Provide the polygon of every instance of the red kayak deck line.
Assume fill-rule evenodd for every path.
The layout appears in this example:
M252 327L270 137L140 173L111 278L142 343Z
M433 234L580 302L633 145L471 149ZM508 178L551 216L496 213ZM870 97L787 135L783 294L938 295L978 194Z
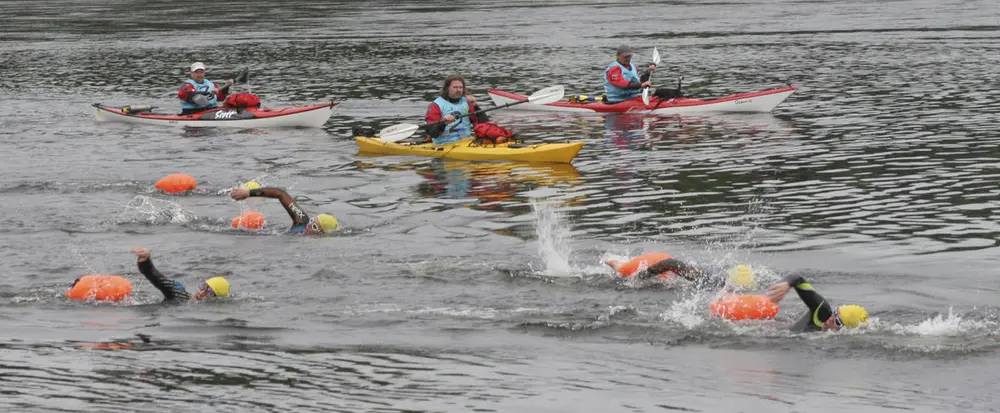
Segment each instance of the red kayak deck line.
M265 128L276 127L322 127L332 115L338 102L330 101L323 103L294 107L274 109L262 107L238 109L224 106L190 114L162 113L153 113L150 106L122 107L113 107L95 103L96 119L100 122L106 121L132 124L195 127Z
M599 102L573 103L566 100L545 105L524 104L511 107L510 110L518 109L523 110L569 112L623 113L630 112L665 112L669 113L678 112L682 113L687 109L698 109L698 111L745 112L768 112L798 88L789 86L780 88L759 91L739 93L708 100L684 97L662 100L652 96L649 106L645 105L640 97L612 104ZM488 92L497 104L526 100L528 96L491 88Z
M112 107L96 103L92 106L102 110L120 115L151 119L180 121L213 120L223 121L228 120L240 120L241 118L237 116L231 116L237 110L233 108L219 107L185 115L142 112L132 113L124 112L121 107ZM259 119L282 116L311 111L324 108L331 108L337 105L339 102L332 101L328 103L317 104L305 106L276 109L262 107L258 108L245 108L240 111L253 113L255 119ZM211 114L210 119L206 119L206 116Z

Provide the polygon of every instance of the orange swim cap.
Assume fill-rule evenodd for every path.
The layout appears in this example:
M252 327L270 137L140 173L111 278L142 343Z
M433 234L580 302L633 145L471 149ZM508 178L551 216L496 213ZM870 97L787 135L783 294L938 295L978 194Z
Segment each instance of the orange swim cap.
M116 275L91 274L83 276L69 289L65 293L66 297L73 300L87 300L91 299L99 301L120 301L132 291L132 285L126 278Z

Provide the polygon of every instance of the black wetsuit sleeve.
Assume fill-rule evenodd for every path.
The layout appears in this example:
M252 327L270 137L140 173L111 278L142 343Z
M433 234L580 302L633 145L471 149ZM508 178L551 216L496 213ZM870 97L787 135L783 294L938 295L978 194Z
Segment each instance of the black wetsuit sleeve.
M192 296L178 283L173 280L167 278L160 273L155 267L150 258L143 261L138 261L138 270L164 295L165 301L186 300Z
M833 314L832 308L825 298L813 289L812 285L806 281L803 277L795 275L789 275L782 280L788 282L790 286L794 288L799 297L808 308L808 312L793 325L793 329L800 331L820 330L827 319Z
M715 276L710 272L702 268L690 265L680 260L672 258L655 263L636 275L640 279L648 279L664 273L670 271L694 283L696 287L700 289L707 288L718 288L723 286L726 281L724 277Z
M278 199L289 215L293 222L292 226L294 227L307 224L310 218L295 202L293 198L284 190L277 188L264 187L266 188L255 189L250 191L250 196L259 196Z

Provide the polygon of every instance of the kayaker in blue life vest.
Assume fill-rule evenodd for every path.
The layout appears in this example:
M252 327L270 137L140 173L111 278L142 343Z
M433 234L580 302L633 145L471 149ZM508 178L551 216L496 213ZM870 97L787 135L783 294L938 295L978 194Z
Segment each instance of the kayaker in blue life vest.
M631 61L633 50L628 45L620 45L616 51L616 60L607 66L604 76L605 103L617 103L642 96L642 88L651 86L650 75L657 67L651 63L646 70L641 76ZM674 98L681 94L675 89L658 89L651 95L664 99Z
M433 123L443 120L444 122L436 123L427 128L427 132L434 144L445 144L474 136L473 127L477 124L490 121L485 113L478 114L457 119L458 116L463 115L480 110L474 97L466 94L465 81L461 76L451 75L446 78L443 85L441 94L430 104L425 115L426 123Z
M229 87L234 83L234 79L225 79L225 85L220 90L212 81L205 79L206 68L203 62L195 62L190 67L190 79L186 80L178 92L178 97L181 101L182 114L188 114L202 111L214 108L218 106L219 101L225 101L228 94Z
M307 235L328 233L337 230L339 226L337 219L333 216L328 214L320 214L315 217L311 218L297 205L292 197L286 192L280 188L262 187L257 187L252 189L242 186L231 191L231 198L235 200L241 200L251 197L265 197L278 199L293 221L292 226L289 230L290 233Z

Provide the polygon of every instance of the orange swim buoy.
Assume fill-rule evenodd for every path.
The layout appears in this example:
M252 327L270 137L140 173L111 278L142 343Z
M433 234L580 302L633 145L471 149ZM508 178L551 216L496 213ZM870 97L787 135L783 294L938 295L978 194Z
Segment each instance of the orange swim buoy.
M265 221L262 213L257 211L247 211L232 220L232 228L240 228L240 227L253 229L257 229L261 228Z
M65 293L66 297L75 300L86 300L93 299L99 301L120 301L132 291L132 285L126 278L116 275L91 274L83 276L76 282L74 286Z
M640 270L667 259L674 258L669 254L657 252L651 252L643 254L623 263L617 260L607 260L605 263L615 269L618 274L623 277L630 277ZM668 271L666 273L656 275L663 280L674 274Z
M195 178L190 175L184 174L171 174L160 179L155 185L156 188L168 193L178 193L196 189L197 184Z
M746 295L728 294L720 300L710 304L710 314L720 317L733 320L743 320L770 319L775 317L779 311L779 306L768 299L767 295Z

